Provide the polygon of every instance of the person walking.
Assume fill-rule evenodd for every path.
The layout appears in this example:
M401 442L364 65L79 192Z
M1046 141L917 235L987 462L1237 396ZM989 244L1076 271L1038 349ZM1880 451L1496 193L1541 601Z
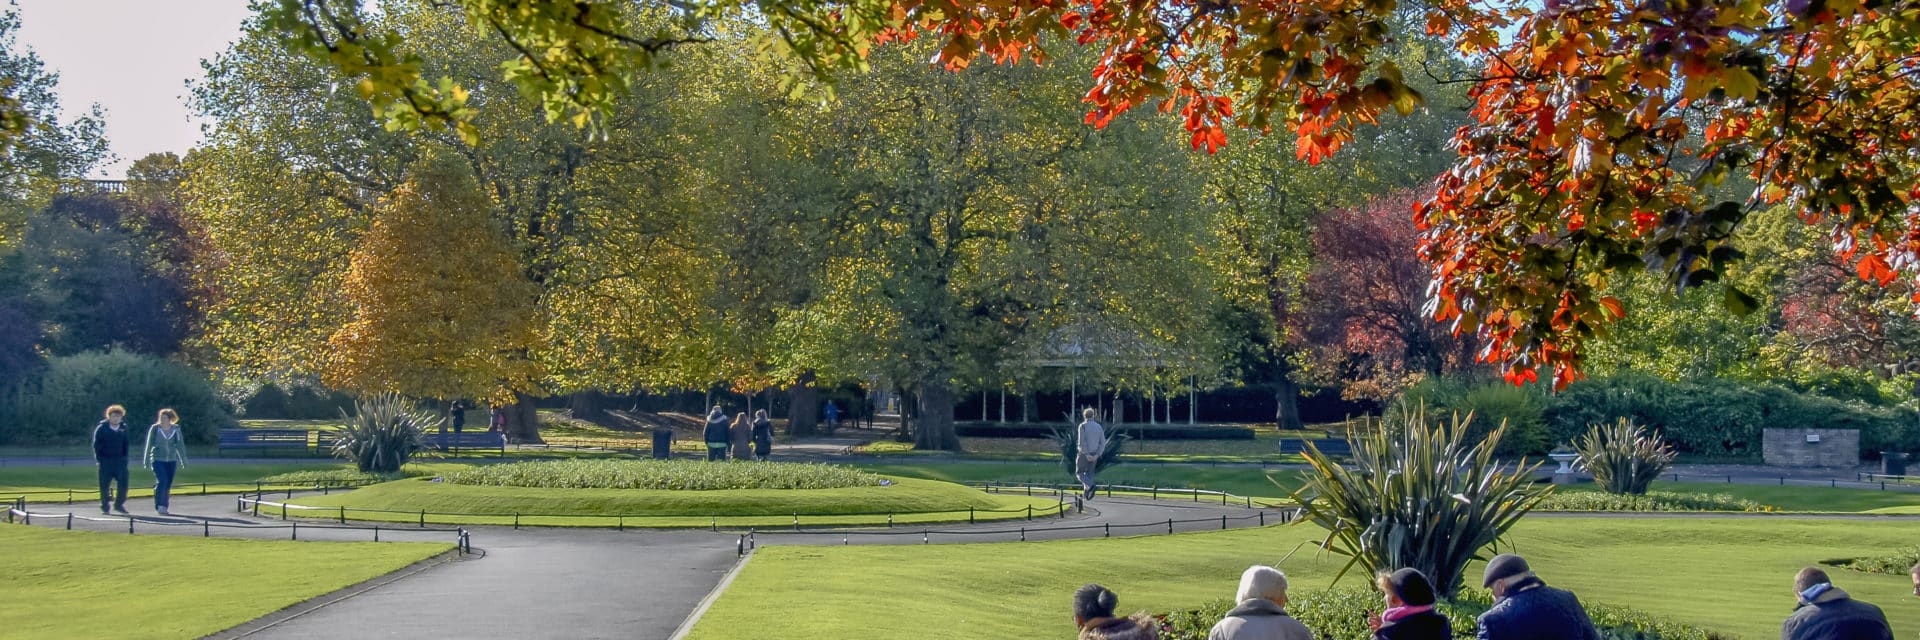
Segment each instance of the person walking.
M766 410L758 410L752 423L752 437L754 452L755 460L765 461L769 459L773 438L773 426Z
M1236 594L1236 605L1209 631L1208 640L1314 640L1313 634L1305 625L1288 615L1286 611L1288 580L1282 572L1270 566L1254 565L1243 572Z
M1808 567L1800 571L1794 578L1794 589L1798 597L1798 607L1782 624L1781 640L1893 640L1893 634L1881 609L1869 603L1852 599L1846 592L1833 585L1825 572L1819 568Z
M1073 609L1079 640L1158 640L1157 624L1143 612L1124 618L1116 617L1114 613L1117 606L1117 595L1100 585L1090 583L1078 589L1074 595Z
M1911 577L1914 585L1914 594L1916 597L1920 597L1920 563L1916 563L1910 570Z
M155 475L155 483L153 496L156 513L163 515L169 515L170 493L177 471L186 464L186 449L180 429L177 424L178 416L172 408L162 408L158 414L156 422L148 429L143 454L143 465Z
M1482 587L1490 589L1496 600L1495 604L1478 618L1478 640L1600 640L1600 635L1574 594L1565 590L1548 587L1543 580L1536 576L1522 557L1514 554L1501 554L1487 562Z
M708 450L707 461L725 461L727 457L727 451L729 443L729 424L723 410L719 405L715 405L711 409L707 417L703 434L703 438Z
M125 503L128 490L129 437L123 425L125 410L121 405L115 404L106 408L104 418L94 429L91 443L96 461L102 513L116 512L126 514ZM116 481L118 485L114 493L108 493Z
M826 402L824 410L826 425L826 433L831 436L837 427L840 412L835 402L830 400Z
M1403 568L1393 572L1381 572L1375 582L1382 592L1387 607L1381 615L1369 617L1368 623L1375 640L1451 640L1452 634L1450 623L1445 616L1434 610L1435 592L1430 582L1422 572L1412 568Z
M1090 501L1096 494L1095 475L1098 468L1098 463L1106 447L1106 436L1103 427L1095 420L1096 412L1091 408L1085 408L1083 412L1083 422L1077 426L1077 454L1075 467L1076 475L1083 487L1083 498Z
M452 428L455 434L459 434L463 432L465 423L466 403L461 400L454 400L450 406L450 420Z
M752 460L752 425L748 418L748 413L740 412L736 416L729 429L730 442L732 449L732 457L736 460Z

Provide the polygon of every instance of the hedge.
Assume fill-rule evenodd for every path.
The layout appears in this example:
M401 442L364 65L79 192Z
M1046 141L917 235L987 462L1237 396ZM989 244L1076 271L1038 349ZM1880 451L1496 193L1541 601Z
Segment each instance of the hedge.
M1325 590L1305 590L1292 594L1287 607L1288 613L1312 630L1316 638L1324 640L1369 640L1373 637L1366 625L1368 614L1384 608L1380 595L1369 589L1337 588ZM1592 603L1583 603L1604 640L1728 640L1730 636L1658 617L1638 610ZM1172 612L1162 616L1161 640L1205 640L1211 627L1231 609L1232 603L1221 599L1198 608ZM1455 602L1442 602L1437 609L1449 618L1455 638L1475 638L1477 633L1477 617L1491 606L1491 598L1486 592L1468 589Z
M1192 440L1201 439L1224 440L1254 440L1255 436L1252 428L1240 426L1133 424L1107 426L1110 433L1123 433L1135 439L1154 440ZM998 438L1049 438L1055 430L1071 429L1075 426L1063 423L1028 423L1008 424L972 422L956 424L956 433L963 437Z
M1720 379L1706 379L1672 382L1646 376L1624 375L1578 381L1553 398L1542 415L1554 442L1572 441L1590 425L1625 417L1660 431L1681 451L1696 454L1755 458L1761 454L1762 431L1769 427L1809 427L1860 430L1863 452L1920 450L1920 430L1913 410L1832 398L1795 391L1780 385Z
M119 351L83 353L50 359L41 376L0 397L0 441L9 444L70 444L87 442L107 405L121 404L129 411L125 421L142 434L161 408L174 408L180 416L180 426L190 442L213 443L218 429L236 425L204 372L158 357Z

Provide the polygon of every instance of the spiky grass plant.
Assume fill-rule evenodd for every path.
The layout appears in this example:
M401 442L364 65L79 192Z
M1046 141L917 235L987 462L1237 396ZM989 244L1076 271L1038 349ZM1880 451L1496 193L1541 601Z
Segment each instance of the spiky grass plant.
M1365 434L1350 438L1353 468L1343 466L1310 443L1305 457L1315 471L1293 496L1303 506L1302 520L1327 529L1324 550L1351 557L1335 580L1357 565L1368 574L1412 566L1431 578L1443 597L1450 597L1462 586L1464 567L1498 542L1513 525L1552 491L1550 486L1535 486L1529 479L1539 463L1503 467L1493 456L1506 427L1495 428L1483 441L1470 444L1465 440L1472 417L1455 414L1450 422L1430 421L1422 407Z
M1076 460L1078 456L1078 427L1070 427L1064 430L1056 429L1052 430L1051 436L1061 453L1062 466L1070 477L1077 473ZM1096 473L1109 467L1120 464L1120 458L1125 442L1131 438L1123 433L1108 433L1105 445L1095 467Z
M410 458L428 448L423 434L438 427L441 418L431 412L421 411L397 394L381 394L356 401L354 415L342 415L344 423L338 431L333 451L335 456L351 460L362 473L396 474Z
M1610 425L1593 424L1580 440L1577 448L1579 467L1593 476L1598 486L1608 493L1628 495L1645 495L1654 480L1673 465L1677 453L1655 432L1650 432L1625 417Z

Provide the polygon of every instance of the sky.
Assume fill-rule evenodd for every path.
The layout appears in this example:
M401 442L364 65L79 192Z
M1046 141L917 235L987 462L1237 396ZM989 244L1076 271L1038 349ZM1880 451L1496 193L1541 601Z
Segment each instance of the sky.
M186 81L201 78L200 61L220 53L239 36L241 24L250 14L246 0L16 0L22 21L18 43L34 50L50 70L59 73L58 91L67 117L84 113L96 102L106 111L106 134L115 157L88 177L121 179L129 163L149 153L168 151L183 155L201 139L200 128L186 104Z

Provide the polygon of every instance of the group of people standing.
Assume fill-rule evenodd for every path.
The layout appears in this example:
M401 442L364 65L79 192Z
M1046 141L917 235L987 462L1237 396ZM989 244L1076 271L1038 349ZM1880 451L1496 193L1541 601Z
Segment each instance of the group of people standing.
M1502 554L1487 562L1481 585L1494 595L1495 604L1477 618L1478 640L1599 640L1602 636L1572 592L1547 586L1520 555ZM1833 585L1822 569L1806 568L1794 577L1798 608L1782 625L1782 640L1893 640L1893 634L1880 608L1854 599ZM1211 628L1208 640L1315 640L1313 632L1286 612L1288 583L1286 576L1274 567L1255 565L1242 573L1236 596L1236 606ZM1384 606L1382 613L1367 615L1373 640L1452 640L1450 620L1435 609L1436 589L1425 574L1411 567L1376 575ZM1074 593L1073 609L1080 640L1158 640L1160 628L1154 619L1142 612L1128 617L1116 616L1117 595L1099 584L1087 584ZM1911 569L1916 596L1920 596L1920 564Z
M739 460L768 460L771 451L773 435L772 422L765 410L757 410L750 421L746 412L738 413L730 423L721 406L714 405L708 414L703 434L703 439L707 447L709 461L724 461L728 459L730 450L732 458Z
M130 481L129 466L132 437L124 423L126 411L120 404L107 407L104 418L95 428L92 437L92 449L96 461L102 513L128 514L125 507ZM153 473L155 480L153 497L156 513L169 515L170 491L176 474L187 462L185 441L178 424L178 415L172 408L163 408L158 413L156 421L147 431L143 448L142 465Z

